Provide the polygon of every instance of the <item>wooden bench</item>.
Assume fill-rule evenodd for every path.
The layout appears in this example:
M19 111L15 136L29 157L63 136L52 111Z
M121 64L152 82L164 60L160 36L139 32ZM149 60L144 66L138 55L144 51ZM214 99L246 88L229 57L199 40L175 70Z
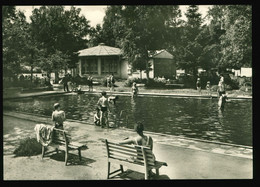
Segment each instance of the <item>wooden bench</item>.
M78 150L79 161L80 160L81 162L81 151L83 148L85 149L89 148L84 144L82 144L75 142L71 142L71 136L67 131L59 129L54 128L53 131L52 137L52 141L48 146L52 146L56 148L55 150L57 153L58 155L59 150L61 150L65 151L65 165L67 165L68 159L68 154L70 150ZM42 145L42 160L44 156L46 154L48 154L45 151L45 146ZM53 152L54 151L50 151L49 153Z
M122 145L105 140L106 150L107 150L108 166L108 170L107 179L109 179L111 175L119 171L124 172L123 167L124 166L125 166L132 170L144 173L145 175L145 180L149 179L150 178L149 174L152 169L156 169L156 173L157 177L159 174L159 170L162 165L167 166L167 163L154 160L154 156L150 148L148 147L141 146L135 145ZM115 163L120 165L120 169L110 172L110 165L111 163Z

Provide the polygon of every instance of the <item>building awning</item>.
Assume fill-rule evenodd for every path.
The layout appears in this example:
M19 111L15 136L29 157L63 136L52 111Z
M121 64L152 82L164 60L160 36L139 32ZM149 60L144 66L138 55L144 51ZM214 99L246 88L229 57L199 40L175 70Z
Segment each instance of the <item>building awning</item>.
M104 45L104 43L101 43L97 46L85 49L79 51L79 57L88 56L117 56L122 55L122 53L121 49L117 48Z

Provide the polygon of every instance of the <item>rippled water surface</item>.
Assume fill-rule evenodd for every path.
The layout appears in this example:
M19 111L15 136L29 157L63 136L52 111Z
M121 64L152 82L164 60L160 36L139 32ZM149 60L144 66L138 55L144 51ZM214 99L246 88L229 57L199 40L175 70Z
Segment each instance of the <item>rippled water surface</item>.
M115 106L111 106L112 113L109 116L111 123L117 124L129 128L133 128L133 124L137 121L144 121L145 126L145 130L154 132L208 140L245 145L252 145L252 100L231 100L227 102L223 113L219 112L217 108L217 99L180 98L164 97L140 97L133 99L128 96L120 96ZM51 116L54 102L59 102L66 113L67 118L79 120L93 124L93 119L94 111L99 95L82 95L45 96L8 101L4 101L4 110L8 109L46 115ZM121 120L118 120L121 112ZM128 124L126 119L128 115Z

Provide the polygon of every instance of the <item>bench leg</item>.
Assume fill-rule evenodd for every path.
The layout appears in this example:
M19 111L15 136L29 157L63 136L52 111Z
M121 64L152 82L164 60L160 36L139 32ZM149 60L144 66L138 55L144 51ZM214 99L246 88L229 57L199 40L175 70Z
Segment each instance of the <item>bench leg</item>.
M65 151L65 166L67 166L68 156L68 151Z
M42 144L42 159L43 159L45 152L45 148Z
M148 180L149 178L149 172L146 171L145 174L145 180Z
M156 175L159 176L159 169L156 169Z
M145 169L145 180L148 180L149 178L149 171L146 167Z
M120 165L120 169L122 173L124 172L123 165Z
M110 162L108 162L108 170L107 179L109 179L110 169Z
M81 162L81 148L78 148L79 161L80 160Z
M59 152L58 148L55 148L57 155Z

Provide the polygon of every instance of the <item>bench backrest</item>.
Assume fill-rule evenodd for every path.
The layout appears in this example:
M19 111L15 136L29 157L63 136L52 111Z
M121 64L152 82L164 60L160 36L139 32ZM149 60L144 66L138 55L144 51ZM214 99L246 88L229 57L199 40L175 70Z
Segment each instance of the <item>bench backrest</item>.
M67 132L64 130L54 128L53 130L52 143L58 144L61 145L65 145L69 143L71 139L71 135Z
M131 162L136 164L143 165L154 166L155 164L154 156L150 148L148 147L136 145L124 145L111 142L108 142L106 139L105 141L107 152L107 157L110 158L128 162Z

